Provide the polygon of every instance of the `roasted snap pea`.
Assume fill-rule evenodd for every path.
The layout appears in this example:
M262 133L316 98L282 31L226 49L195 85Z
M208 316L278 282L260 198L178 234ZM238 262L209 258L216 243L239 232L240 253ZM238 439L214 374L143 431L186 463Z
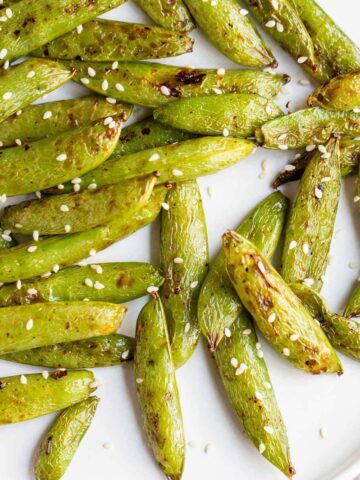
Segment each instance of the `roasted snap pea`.
M211 265L208 273L203 283L199 297L197 313L199 325L209 345L210 351L215 351L235 320L242 317L244 309L235 290L227 274L225 253L221 249ZM289 201L279 192L274 192L259 203L238 227L237 232L246 238L259 248L266 257L272 257L278 244L284 224Z
M13 246L17 245L16 239L12 236L10 232L1 228L0 229L0 250L12 248Z
M267 148L286 150L289 149L296 149L315 144L320 144L327 141L333 132L341 136L350 137L356 137L360 135L360 114L352 111L330 111L317 107L297 111L289 115L277 118L266 123L257 129L255 135L259 144Z
M36 56L63 59L71 59L100 62L105 61L126 61L164 58L180 55L192 51L194 41L186 35L151 25L128 23L102 19L96 19L84 24L80 33L76 30L55 39L31 53Z
M75 341L86 338L90 338L115 332L119 327L127 309L126 307L104 302L68 302L38 303L30 305L24 305L13 307L5 307L0 309L0 355L63 342Z
M345 309L344 316L347 317L360 317L360 286L358 285L357 285L353 292Z
M308 106L318 106L330 110L340 110L345 111L357 109L360 111L360 72L345 74L333 78L323 85L318 87L310 96L308 99Z
M164 311L159 297L157 295L142 309L139 315L136 328L135 373L138 397L143 417L144 427L146 433L155 458L166 476L170 480L180 480L184 466L185 454L185 443L180 402L167 327Z
M0 221L3 227L17 233L30 234L35 230L41 235L56 235L71 231L75 233L87 230L110 222L115 219L126 215L130 209L141 209L149 200L157 179L154 174L144 177L130 180L114 185L109 185L94 189L87 189L77 193L50 196L37 200L30 200L6 209Z
M153 221L158 215L166 193L166 188L156 188L149 201L140 211L132 207L125 215L106 224L83 232L41 239L37 242L27 242L6 251L0 251L0 282L9 283L22 279L27 279L42 275L65 266L71 265L91 255L98 250L102 250Z
M108 125L104 125L104 120L97 121L87 126L78 127L72 131L64 132L52 137L39 140L30 144L0 150L0 160L1 164L0 177L0 195L12 196L29 193L54 186L63 182L68 181L96 167L110 156L119 138L122 123L120 119L115 119Z
M281 110L274 101L257 95L241 94L228 94L224 95L217 95L205 97L197 97L184 99L161 106L153 112L155 120L179 129L193 133L205 135L217 135L245 137L253 136L256 128L262 125L266 122L283 114Z
M135 0L138 4L148 15L155 23L170 30L186 32L191 31L195 26L189 13L185 5L182 0Z
M11 306L50 301L80 301L86 298L91 301L103 301L117 303L127 302L147 294L147 288L151 286L159 287L163 282L163 278L157 269L150 264L138 262L126 262L122 263L109 263L81 266L71 266L56 273L50 274L45 277L22 282L22 285L10 284L5 285L0 288L0 306ZM88 287L85 283L85 279L90 279L89 284L99 282L105 287L100 289Z
M236 0L222 0L220 3L200 0L186 0L186 3L197 24L213 44L226 56L238 64L247 66L256 67L270 66L276 67L277 63L270 49L263 40L247 15L247 11L241 8L239 4Z
M3 360L25 364L45 367L50 368L65 368L70 369L89 368L106 367L126 363L132 360L134 355L135 343L133 338L123 335L114 333L77 341L45 346L28 350L11 353L0 357Z
M97 96L87 96L69 100L63 100L29 106L23 109L20 115L13 115L1 124L0 140L3 147L14 146L18 140L25 144L67 131L103 118L114 116L125 121L128 119L132 111L132 107L121 103L111 104L104 98Z
M287 284L256 247L243 237L233 232L229 232L223 235L223 244L226 255L228 274L243 304L253 317L258 327L262 333L278 353L291 362L296 367L313 374L328 373L342 373L342 367L340 361L321 328L314 320L306 309Z
M100 400L99 398L92 396L85 400L69 407L61 413L59 415L50 427L44 436L37 450L34 469L35 480L60 480L65 473L83 438L90 426Z
M242 93L257 94L267 97L275 96L284 84L288 82L290 78L287 74L273 74L251 70L230 70L226 71L218 70L198 69L165 65L156 63L140 62L120 62L114 69L114 64L110 62L99 63L63 60L63 64L76 70L73 80L96 92L128 103L151 107L156 107L184 97L211 95L226 93ZM89 76L89 68L93 69L95 76Z
M331 138L327 145L323 147L322 151L316 150L308 164L301 179L294 201L291 208L285 231L285 239L282 257L281 273L285 281L289 283L298 283L305 282L316 290L320 290L323 282L333 233L335 220L340 196L341 178L339 152L339 138Z
M71 79L75 73L73 69L68 69L53 61L40 59L30 59L2 71L0 78L0 96L1 100L0 109L0 122L2 122L13 114L20 116L22 108L28 105L45 94L54 90L62 85Z
M0 50L7 53L2 58L3 61L19 58L54 39L72 30L77 26L90 20L101 14L122 4L125 0L99 0L91 3L87 0L78 0L75 4L73 0L38 0L35 5L33 0L22 0L12 5L7 15L5 15L6 21L2 23L1 27Z
M180 183L170 190L166 198L168 209L163 208L162 213L160 246L161 268L164 274L165 280L161 290L161 296L168 327L173 361L175 368L182 366L191 356L198 342L200 333L197 317L197 304L200 289L208 268L208 248L206 222L199 188L196 181L185 183Z
M46 372L46 374L36 374L18 375L0 378L0 425L21 422L61 410L84 400L96 389L94 380L94 376L92 372L84 370L71 372L63 371Z

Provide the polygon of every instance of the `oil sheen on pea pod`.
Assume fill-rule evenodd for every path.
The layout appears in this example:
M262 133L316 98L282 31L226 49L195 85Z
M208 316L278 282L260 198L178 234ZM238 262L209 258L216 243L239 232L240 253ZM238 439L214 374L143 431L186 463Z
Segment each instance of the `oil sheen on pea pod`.
M199 297L197 313L199 325L208 343L210 350L214 351L223 340L224 336L229 335L229 329L234 322L243 315L244 309L235 290L232 285L226 270L226 259L224 251L221 249L215 258L203 283ZM238 227L237 232L253 243L269 259L274 253L279 241L285 221L289 201L279 192L274 192L259 203Z
M115 119L108 125L104 125L104 121L100 120L88 125L28 144L0 150L1 169L0 174L0 195L14 196L29 193L51 187L70 180L94 168L106 160L111 154L119 138L122 124L121 119Z
M15 282L19 279L27 279L58 270L63 267L73 264L104 249L155 220L158 215L166 193L167 189L163 187L155 190L148 203L139 210L135 207L129 209L126 214L104 225L82 232L45 238L35 242L27 242L6 251L0 251L0 282L7 283Z
M0 229L0 250L12 248L13 246L17 245L16 239L12 237L11 232L10 232L1 228Z
M136 2L147 14L155 23L169 30L184 32L188 32L194 29L195 26L188 10L182 0L136 0Z
M100 399L94 396L69 407L60 413L43 437L36 453L34 472L36 480L58 480L62 478L74 456L83 438L90 426L96 411Z
M223 93L241 93L258 94L268 98L276 95L284 84L289 82L290 78L287 74L274 74L253 70L196 69L187 67L181 67L145 62L121 62L114 68L113 62L84 62L73 60L62 60L62 64L76 70L73 80L96 92L125 102L154 108L180 98L196 96L215 95ZM89 75L89 67L92 74L96 72L94 76Z
M262 351L259 347L258 339L250 315L243 308L229 328L229 335L223 340L214 353L214 358L228 397L243 426L246 433L262 455L287 476L291 477L295 474L295 470L291 462L289 446L286 429L275 395Z
M178 183L174 188L170 190L166 198L166 208L162 208L161 235L160 239L161 245L160 250L161 268L164 273L165 281L160 292L168 327L173 361L175 368L182 366L190 358L199 340L200 332L197 316L197 304L201 286L207 272L209 259L206 222L199 188L196 181L185 183Z
M30 59L2 71L0 77L0 96L1 100L0 109L0 123L15 113L19 115L22 108L30 104L37 99L61 86L72 78L75 73L73 69L66 68L54 61L42 59Z
M171 57L191 52L194 42L189 36L152 25L128 23L102 19L95 19L84 24L80 33L76 30L55 39L31 53L35 56L63 59L73 59L89 61L128 61Z
M0 425L20 422L35 418L61 410L84 400L97 388L94 385L94 376L92 372L84 370L74 371L75 372L59 371L49 372L48 376L40 373L34 374L10 376L0 378Z
M360 135L360 113L352 111L331 111L323 109L319 107L314 107L295 112L289 115L277 118L268 122L256 129L255 136L258 143L267 148L284 150L301 148L315 144L321 144L329 139L332 133L336 132L338 135L346 137L356 137Z
M57 344L7 354L0 357L3 360L24 364L44 367L49 368L58 368L75 369L105 367L116 365L124 364L132 360L134 355L135 343L133 338L123 335L114 333L77 341Z
M36 4L31 0L23 0L11 5L10 9L11 13L2 24L1 29L0 50L5 49L6 53L2 58L3 62L24 56L37 48L62 35L72 30L77 26L86 22L105 12L110 10L124 3L124 0L100 0L91 3L87 0L79 0L75 5L73 0L39 0Z
M360 286L358 285L357 285L353 292L345 309L344 314L345 317L360 317Z
M324 299L315 291L303 284L294 283L289 285L300 299L311 314L320 324L331 343L336 349L356 360L360 360L360 324L356 321L337 314L332 313L329 309Z
M105 186L93 189L86 189L78 193L48 196L37 200L29 200L6 209L0 221L3 227L11 230L15 233L30 234L35 231L42 235L58 235L67 232L81 232L110 222L126 214L129 210L134 208L138 210L148 202L157 180L155 174L130 180L118 184Z
M248 12L240 6L239 2L235 0L223 0L219 3L205 2L202 0L185 0L190 11L200 28L212 43L228 58L241 65L255 67L260 67L269 66L276 67L277 63L270 49L266 44L247 15Z
M180 402L167 327L164 311L159 297L157 295L142 309L139 315L136 328L135 371L138 398L143 417L144 427L146 433L155 458L168 480L180 480L184 468L185 452L185 442Z
M341 363L320 326L315 321L288 285L271 265L265 256L249 241L234 232L229 232L223 235L223 244L227 261L227 269L230 279L244 306L253 317L260 331L278 353L288 360L296 367L312 374L331 373L342 373Z
M128 119L132 111L132 107L118 102L114 104L108 102L106 99L99 96L86 96L80 98L50 102L29 106L23 109L20 115L14 114L2 123L2 127L0 135L0 140L3 147L14 146L19 139L24 144L67 131L72 130L79 126L87 125L94 121L112 116L114 116L124 121Z
M205 135L217 135L245 137L253 136L256 128L268 121L284 114L274 101L257 95L241 94L227 94L225 95L217 95L205 97L198 97L183 99L161 106L153 112L155 120L179 129L193 133Z
M332 110L340 110L344 111L353 110L360 110L360 72L344 74L330 80L323 85L318 87L310 96L308 99L308 106L319 106L325 109Z
M83 266L72 266L55 273L50 272L43 277L22 282L21 286L14 284L8 284L0 287L0 307L11 306L42 302L73 301L80 301L87 297L90 301L103 301L115 303L124 303L148 294L146 289L151 286L160 287L163 282L163 278L155 267L147 263L135 262L94 264ZM99 288L89 288L89 285L95 285Z
M328 259L340 195L341 183L339 144L339 138L331 138L327 145L320 150L316 150L306 168L302 177L293 203L290 211L285 231L285 238L282 257L281 273L285 281L289 283L305 283L317 291L321 289Z

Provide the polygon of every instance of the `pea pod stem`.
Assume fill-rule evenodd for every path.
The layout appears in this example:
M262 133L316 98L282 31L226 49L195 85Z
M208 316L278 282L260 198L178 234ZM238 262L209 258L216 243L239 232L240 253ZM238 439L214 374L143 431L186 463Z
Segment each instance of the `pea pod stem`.
M170 30L184 32L188 32L194 29L195 26L188 10L182 0L176 0L169 2L166 0L136 0L136 2L148 15L155 23Z

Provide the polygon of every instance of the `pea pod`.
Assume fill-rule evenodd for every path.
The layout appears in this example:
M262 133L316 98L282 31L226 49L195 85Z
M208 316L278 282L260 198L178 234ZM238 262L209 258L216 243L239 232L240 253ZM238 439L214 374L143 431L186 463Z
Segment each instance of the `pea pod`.
M195 26L187 9L182 0L174 0L170 2L166 0L135 0L138 4L148 15L155 23L170 30L187 32L192 30Z
M282 115L281 109L271 100L257 95L239 94L229 94L225 95L220 95L204 97L197 97L179 100L160 107L153 112L155 120L179 129L193 133L205 135L218 135L222 134L231 136L246 137L252 136L255 132L255 128L272 119Z
M197 317L197 303L200 289L208 268L208 248L206 223L199 188L196 181L185 183L180 183L170 190L166 199L169 209L163 209L162 213L161 234L161 266L165 277L165 281L161 291L161 297L168 326L173 362L176 368L180 367L189 359L197 345L200 333Z
M309 313L287 284L256 247L243 237L233 232L229 232L223 235L223 244L226 255L228 274L244 306L253 317L259 329L277 352L292 363L296 367L313 374L328 373L342 373L342 367L340 361L321 328L313 319Z
M24 194L51 187L74 178L96 167L110 156L119 138L121 127L121 120L115 120L109 125L105 125L103 120L94 122L90 125L81 127L68 132L64 132L52 137L39 140L30 144L0 150L1 171L0 176L0 194L10 196Z
M197 24L213 44L226 56L238 64L253 67L262 67L268 65L276 67L277 63L270 49L263 40L247 15L236 0L222 0L221 4L199 0L186 0L186 3Z
M159 286L163 283L163 279L158 270L150 264L138 262L123 263L109 263L69 267L45 277L22 282L21 286L14 284L7 284L0 288L0 307L11 306L42 302L73 301L80 301L87 297L90 301L103 301L115 303L124 303L148 294L146 289L151 286ZM90 283L100 282L105 287L100 289L90 288L85 284L85 279L90 279Z
M94 376L92 372L84 370L74 371L75 372L57 371L51 373L47 376L40 374L19 375L0 378L0 425L20 422L35 418L61 410L84 400L96 389L94 386Z
M34 9L34 5L32 0L22 0L12 5L10 10L11 14L5 16L6 21L2 23L1 29L0 50L7 52L1 60L9 60L21 57L31 52L37 48L62 35L72 30L77 26L90 20L97 16L122 4L125 0L99 0L90 4L88 0L79 0L76 4L71 0L39 0L36 5L36 9Z
M144 428L155 458L169 480L180 480L184 466L185 450L185 444L181 409L170 345L164 311L159 297L155 296L141 311L138 318L136 329L135 372L138 397L143 416Z
M201 330L208 342L211 351L215 351L230 327L236 320L242 318L244 309L231 283L226 271L226 259L224 251L220 250L213 262L202 286L198 302L198 320ZM274 192L258 204L255 208L245 219L238 228L237 232L256 245L267 258L272 256L278 244L283 228L288 205L288 200L279 192Z
M115 69L113 63L109 62L98 63L92 62L84 62L73 60L62 60L62 64L76 70L73 80L98 93L109 96L124 102L150 107L157 107L180 98L195 96L213 95L221 93L242 93L257 94L267 97L275 96L284 84L291 78L287 75L281 74L273 74L251 70L230 70L223 72L219 70L198 69L165 65L156 63L140 62L121 62ZM88 74L89 68L95 72L94 77Z
M39 366L50 368L60 368L73 369L105 367L127 363L133 359L135 345L134 338L114 333L77 341L57 344L7 354L0 357L3 360L15 362L23 364Z
M27 279L42 275L65 266L71 265L89 256L95 251L104 249L153 221L159 213L166 192L166 188L158 188L154 193L147 204L139 211L135 207L131 209L123 216L112 221L105 225L97 227L87 231L42 239L37 242L27 242L6 251L0 251L0 282L9 283L22 279Z
M17 233L30 234L35 230L41 235L58 235L68 231L81 232L108 223L122 216L126 215L129 210L135 208L139 210L148 202L156 182L155 174L137 179L133 179L114 185L109 185L93 190L88 189L78 193L58 195L43 198L39 200L29 200L6 209L1 221L3 227Z
M357 285L353 292L345 309L344 316L347 317L360 317L360 289L359 285Z
M356 73L343 74L333 78L323 85L319 86L310 96L308 99L308 106L318 106L330 110L340 110L345 111L357 109L360 109L360 73L356 72Z
M36 455L34 470L36 480L60 480L65 473L83 438L90 426L100 399L94 396L69 407L59 415L44 436L38 448Z
M11 248L17 244L16 240L15 240L9 232L0 228L0 250L7 249Z
M3 147L14 146L17 140L20 140L23 144L61 133L106 117L114 116L125 121L129 118L132 110L131 106L119 103L111 104L102 97L92 96L88 96L69 100L63 100L29 106L23 109L21 115L13 115L2 123L2 128L0 136L0 140Z
M322 285L332 238L337 210L340 196L341 178L339 152L339 138L332 138L324 148L322 152L317 150L309 162L301 179L289 216L285 233L285 239L283 252L281 273L285 281L289 283L298 283L305 282L316 290L320 290Z
M304 109L286 116L277 118L266 123L257 129L255 133L255 137L259 144L267 148L286 150L289 149L296 149L315 144L320 144L327 141L333 132L341 136L350 137L355 137L360 135L360 113L341 111L330 111L316 107Z
M4 70L0 77L0 96L1 100L0 111L0 122L2 122L13 114L20 113L20 110L45 94L54 90L62 85L71 79L75 73L73 69L68 69L53 61L40 59L30 59Z

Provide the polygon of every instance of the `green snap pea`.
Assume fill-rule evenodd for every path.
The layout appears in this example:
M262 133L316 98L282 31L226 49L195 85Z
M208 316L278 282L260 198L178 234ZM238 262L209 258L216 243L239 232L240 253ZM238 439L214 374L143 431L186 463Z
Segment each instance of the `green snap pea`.
M34 469L35 480L60 480L65 473L83 438L90 426L96 411L100 399L94 396L89 398L69 407L58 416L44 436L37 450Z
M299 283L304 282L316 290L321 289L326 268L340 195L341 181L339 154L339 138L332 138L321 151L317 150L309 162L301 179L289 216L285 232L285 239L282 257L281 273L285 281L289 283Z
M0 250L12 248L13 246L17 245L16 239L12 237L11 232L9 232L0 228Z
M255 133L256 139L259 144L267 148L286 150L289 149L296 149L315 144L320 144L327 141L334 132L341 136L350 137L356 137L360 135L360 114L352 111L330 111L317 107L313 107L295 112L289 115L277 118L266 123L257 129Z
M247 240L234 232L229 232L223 235L223 244L226 255L228 274L244 306L252 316L261 332L277 352L292 363L296 367L312 374L329 373L342 373L342 367L340 361L321 328L314 320L306 309L287 284L256 247Z
M360 317L360 289L359 285L357 285L353 292L345 309L344 316L347 317Z
M308 99L308 106L318 106L330 110L340 110L345 111L357 109L360 109L360 73L356 72L356 73L343 74L333 78L323 85L319 86L310 96Z
M0 123L12 115L20 116L22 108L30 104L37 99L61 86L72 78L75 73L73 69L68 69L53 61L41 59L29 59L15 66L13 66L3 71L0 77L0 96L1 100L0 109ZM7 134L6 124L3 123L5 132Z
M183 97L211 95L222 93L242 93L257 94L267 97L275 96L284 84L291 78L285 74L273 74L251 70L230 70L226 71L218 70L198 69L165 65L156 63L140 62L122 62L115 66L110 62L97 63L93 62L84 62L73 60L62 60L63 65L76 70L73 80L94 91L125 102L150 107L157 107ZM89 68L93 69L95 76L88 75Z
M193 133L205 135L216 135L223 134L227 136L249 137L254 135L255 129L266 122L283 114L281 110L272 99L267 99L258 95L240 94L228 94L203 97L196 97L179 100L160 107L153 112L155 120L179 129Z
M201 330L208 342L211 351L215 351L233 323L242 316L244 309L235 291L227 274L225 253L221 249L212 263L202 286L198 302L198 320ZM285 221L289 201L279 192L274 192L259 203L238 227L237 232L246 238L259 248L266 257L271 257L274 253L279 241Z
M57 344L7 354L0 357L3 360L15 362L23 364L39 366L50 368L58 368L75 369L105 367L126 363L132 360L134 355L135 343L133 338L123 335L114 333L77 341Z
M201 0L186 0L186 3L197 24L213 44L226 56L235 62L241 65L256 67L270 66L276 67L277 63L270 49L263 40L247 15L246 10L242 9L236 0L222 0L220 4L215 4Z
M170 209L162 209L161 236L161 268L164 273L165 281L161 291L161 297L168 326L173 362L176 368L180 367L189 359L197 345L200 333L197 317L197 303L200 289L208 268L208 248L206 222L199 188L196 181L185 183L180 183L170 190L166 198L166 202Z
M193 30L195 26L189 13L185 5L182 0L173 0L170 2L167 0L136 0L137 3L155 23L167 29L176 31L187 32Z
M135 372L138 398L143 416L144 428L156 460L169 480L180 480L184 466L185 452L185 443L180 402L167 328L165 314L159 297L156 295L141 311L138 318L136 327Z

